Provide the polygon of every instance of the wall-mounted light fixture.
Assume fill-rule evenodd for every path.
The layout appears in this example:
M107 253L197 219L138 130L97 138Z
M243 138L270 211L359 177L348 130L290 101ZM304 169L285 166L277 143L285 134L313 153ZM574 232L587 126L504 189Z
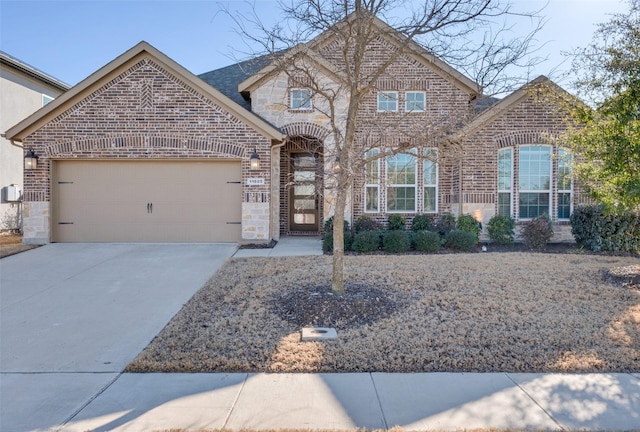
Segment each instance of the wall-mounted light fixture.
M256 170L260 169L260 159L259 155L258 155L255 147L254 146L254 150L250 157L250 169L252 170Z
M38 156L35 153L31 147L27 152L24 158L24 168L27 170L35 170L37 167Z

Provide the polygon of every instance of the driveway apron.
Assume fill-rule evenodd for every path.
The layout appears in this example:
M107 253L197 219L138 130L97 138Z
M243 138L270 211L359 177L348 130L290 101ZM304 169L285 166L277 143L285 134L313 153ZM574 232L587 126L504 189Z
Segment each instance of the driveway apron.
M2 259L0 268L0 431L45 430L54 428L76 413L82 406L115 380L123 369L152 339L237 248L236 244L52 244Z

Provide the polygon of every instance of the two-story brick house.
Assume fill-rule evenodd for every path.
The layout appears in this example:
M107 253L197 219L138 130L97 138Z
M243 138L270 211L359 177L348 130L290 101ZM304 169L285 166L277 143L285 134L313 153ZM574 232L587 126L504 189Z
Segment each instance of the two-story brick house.
M264 57L195 76L143 41L7 132L7 136L39 155L38 168L24 172L24 241L31 244L53 241L265 242L285 234L319 234L323 221L332 214L331 170L334 164L335 131L326 104L295 71L281 69ZM352 220L365 213L384 222L391 213L401 213L410 220L416 213L470 213L485 222L496 213L510 214L520 221L547 212L557 221L565 220L577 200L566 157L553 139L563 128L563 118L529 90L541 85L561 91L543 77L478 114L473 105L481 96L477 84L416 46L396 59L365 99L358 114L357 148L372 160L360 169L350 190L347 217ZM336 77L345 66L337 54L336 40L322 35L288 53L312 68L316 81L329 88L338 86ZM393 49L398 37L380 37L369 47L368 61L377 62ZM347 98L333 100L338 131ZM384 157L374 157L400 145L407 151ZM459 125L455 138L440 143L438 136L452 136L451 124Z

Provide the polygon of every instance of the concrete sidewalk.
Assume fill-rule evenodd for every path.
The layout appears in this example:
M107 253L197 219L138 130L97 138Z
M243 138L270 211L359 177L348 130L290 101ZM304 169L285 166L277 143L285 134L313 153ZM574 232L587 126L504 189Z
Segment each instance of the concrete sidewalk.
M274 248L239 249L233 256L235 258L262 257L306 256L313 255L323 255L322 248L322 241L320 237L315 236L303 237L305 236L295 237L282 236Z
M627 430L640 429L640 374L522 374L500 373L428 373L406 374L368 373L347 373L343 374L124 374L59 430L66 431L145 431L181 428L190 430L220 428L237 429L301 428L310 429L342 429L365 428L385 429L398 426L408 430L498 428L549 430Z

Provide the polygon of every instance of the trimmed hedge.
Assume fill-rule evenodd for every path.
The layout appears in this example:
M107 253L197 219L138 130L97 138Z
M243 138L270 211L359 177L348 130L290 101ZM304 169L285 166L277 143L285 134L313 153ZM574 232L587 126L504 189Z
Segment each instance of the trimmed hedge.
M383 237L383 248L386 252L393 253L402 253L407 252L410 248L411 243L409 238L409 234L405 231L397 230L387 231Z
M369 216L363 215L358 218L354 224L354 230L356 234L360 232L367 231L373 231L380 230L380 224L375 220Z
M522 230L522 236L524 244L531 249L538 250L544 250L548 242L554 235L553 226L551 221L547 214L543 214L525 223Z
M411 229L415 232L429 230L427 231L431 231L435 228L434 223L434 216L429 214L417 214L413 219Z
M391 214L388 219L388 229L389 231L400 230L405 230L406 223L406 219L402 216L398 214Z
M458 230L454 229L449 232L445 238L445 247L456 250L466 251L470 250L477 245L477 240L476 235L470 232L462 230Z
M476 220L472 215L468 214L462 214L458 219L455 227L459 230L470 232L476 236L476 241L479 240L479 236L482 229L481 223Z
M352 250L359 253L371 252L379 249L381 241L382 233L381 231L363 231L356 234L354 238L352 246Z
M618 213L608 213L602 206L582 206L575 209L570 219L572 224L572 233L578 245L586 247L594 251L635 252L640 251L640 216L628 212Z
M324 233L322 237L322 248L324 253L331 253L333 250L333 217L331 217L325 221L324 228ZM347 251L351 249L352 242L353 238L349 226L349 222L345 220L344 223L344 250Z
M418 251L432 253L437 252L440 248L442 244L442 240L438 233L432 231L423 230L415 232L413 237L413 241L415 250Z
M456 218L454 214L448 213L444 213L446 214L441 215L436 225L437 230L441 236L445 237L448 233L456 228Z
M489 237L494 243L505 245L511 245L514 243L515 221L510 217L502 215L495 215L489 221L487 227Z

